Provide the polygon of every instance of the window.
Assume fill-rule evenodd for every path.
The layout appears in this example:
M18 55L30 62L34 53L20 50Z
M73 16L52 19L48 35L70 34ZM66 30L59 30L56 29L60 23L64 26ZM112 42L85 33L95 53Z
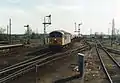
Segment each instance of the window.
M50 32L50 37L62 37L62 34L59 32L52 32L51 34Z

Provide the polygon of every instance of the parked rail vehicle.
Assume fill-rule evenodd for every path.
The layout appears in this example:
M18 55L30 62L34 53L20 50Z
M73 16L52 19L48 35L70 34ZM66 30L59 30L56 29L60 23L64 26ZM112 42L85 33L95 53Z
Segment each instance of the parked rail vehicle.
M72 35L69 33L65 31L61 30L57 30L55 31L51 31L53 32L49 33L49 48L53 49L60 48L60 49L64 47L65 47L71 43Z

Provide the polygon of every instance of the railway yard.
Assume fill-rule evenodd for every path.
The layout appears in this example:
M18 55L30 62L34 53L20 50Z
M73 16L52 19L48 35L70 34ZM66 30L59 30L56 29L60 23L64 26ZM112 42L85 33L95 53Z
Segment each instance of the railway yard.
M78 39L71 43L70 48L55 52L50 50L49 47L45 46L35 45L34 46L28 45L19 44L11 45L7 45L1 46L0 67L0 83L119 83L120 81L120 56L119 58L120 51L106 46L104 42L104 47L99 41L95 41L91 43L91 41L86 41L86 39L84 38L82 39ZM78 62L78 53L80 53L84 54L84 63L83 61L84 68L82 78L80 75L82 74L77 69L79 63Z
M119 29L120 23L120 0L1 0L0 5L0 64L0 83L120 83L120 27Z

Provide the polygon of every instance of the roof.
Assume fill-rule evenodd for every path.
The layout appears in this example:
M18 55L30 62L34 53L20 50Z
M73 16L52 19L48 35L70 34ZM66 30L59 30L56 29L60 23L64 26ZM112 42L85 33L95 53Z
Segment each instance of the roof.
M49 33L55 32L59 32L63 34L72 34L63 30L56 30Z

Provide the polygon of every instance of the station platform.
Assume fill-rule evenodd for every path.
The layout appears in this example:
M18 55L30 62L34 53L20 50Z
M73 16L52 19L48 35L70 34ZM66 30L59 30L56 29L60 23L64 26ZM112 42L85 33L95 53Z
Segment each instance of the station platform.
M0 50L12 48L21 47L24 45L22 44L16 44L12 45L8 45L0 46Z

